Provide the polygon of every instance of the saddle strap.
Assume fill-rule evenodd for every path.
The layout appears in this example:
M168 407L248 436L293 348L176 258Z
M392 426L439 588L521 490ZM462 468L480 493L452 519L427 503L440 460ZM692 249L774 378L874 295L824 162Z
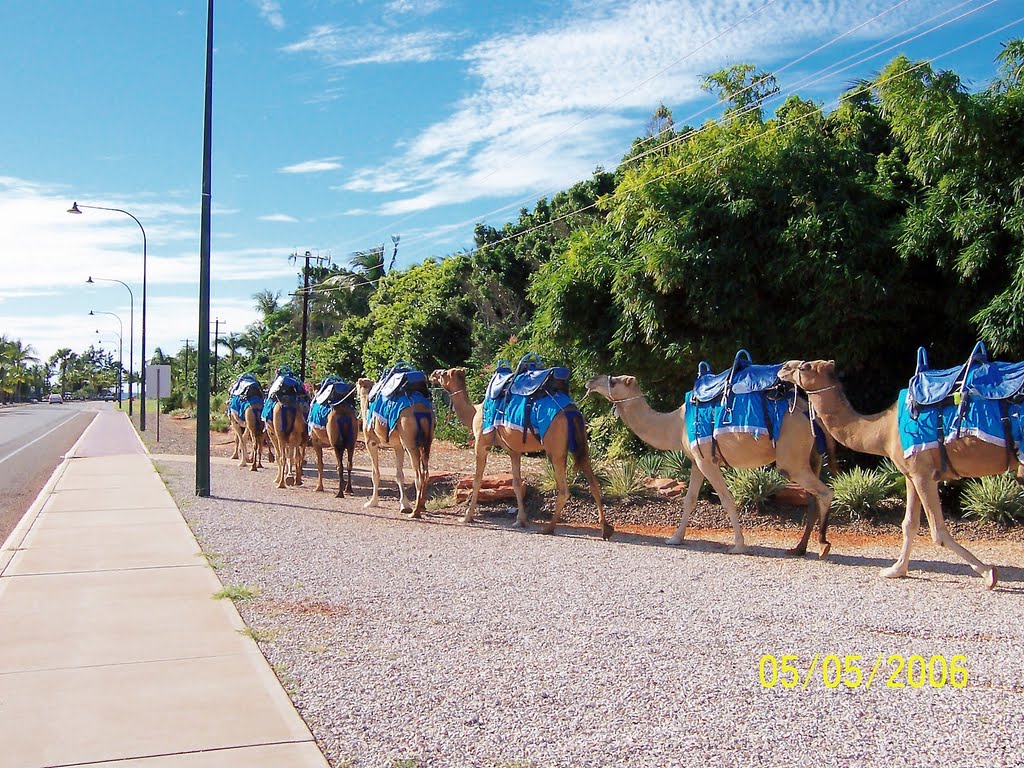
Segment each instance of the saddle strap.
M1004 435L1007 457L1007 471L1009 471L1016 460L1016 446L1014 441L1013 434L1009 412L1009 403L1005 400L999 401L1000 407L1000 418L1004 431Z
M941 464L941 474L945 474L948 468L958 480L961 477L952 464L949 458L945 442L945 432L943 412L941 403L937 409L937 430L939 447Z

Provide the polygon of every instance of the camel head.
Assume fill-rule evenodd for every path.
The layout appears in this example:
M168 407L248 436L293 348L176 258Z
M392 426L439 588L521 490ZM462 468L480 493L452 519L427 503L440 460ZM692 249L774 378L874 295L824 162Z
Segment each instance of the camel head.
M586 385L586 390L588 394L592 392L599 394L613 402L642 397L637 378L628 375L624 376L598 375L589 380Z
M433 384L439 386L450 394L466 390L466 368L452 368L450 369L437 369L430 374L429 381Z
M784 363L778 374L779 379L793 384L806 391L812 391L825 389L833 387L838 383L834 360L801 361L797 360L792 360Z

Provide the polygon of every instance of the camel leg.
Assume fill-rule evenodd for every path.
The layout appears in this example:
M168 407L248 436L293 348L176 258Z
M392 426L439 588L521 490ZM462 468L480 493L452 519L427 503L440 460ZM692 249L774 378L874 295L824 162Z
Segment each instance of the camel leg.
M399 492L399 496L400 512L410 514L415 517L416 515L410 502L406 495L404 470L405 456L405 450L400 444L393 446L395 455L396 473L396 480Z
M231 421L231 427L235 439L233 452L230 458L233 459L238 459L239 457L241 438L233 417L229 417Z
M982 578L987 589L992 589L996 586L998 579L998 572L996 566L985 564L965 548L954 540L945 523L938 491L938 484L933 481L923 481L919 483L915 481L916 486L931 528L931 535L934 543L941 547L949 549L966 561L974 572Z
M556 527L561 518L561 514L565 504L567 503L569 495L567 478L566 455L561 456L560 460L556 460L549 455L554 471L557 489L555 509L551 521L542 528L541 532L550 535L555 533Z
M784 474L812 494L813 503L817 508L817 515L819 526L819 559L825 559L829 553L831 546L827 539L828 520L833 494L832 489L818 478L808 466L779 468ZM805 528L800 541L796 547L787 551L787 554L802 555L806 553L806 549L813 526L814 519L809 508L805 517Z
M346 490L349 494L353 493L352 478L354 451L354 444L348 447L347 452L348 457L347 480ZM340 482L341 466L339 463L339 480ZM346 451L342 451L343 454Z
M293 486L302 486L302 474L304 462L305 448L305 444L304 439L300 436L301 442L294 446L293 450L294 460L294 479Z
M517 515L513 527L521 528L525 530L529 528L529 522L525 508L525 490L522 482L521 471L521 464L522 454L510 450L509 454L513 484L513 488L517 503Z
M287 469L287 460L283 441L275 437L274 440L278 458L277 488L282 489L286 487L285 476Z
M705 477L695 463L691 466L691 471L688 488L683 501L683 511L681 520L673 536L666 540L665 544L676 545L683 543L689 519L698 498Z
M908 476L906 479L907 493L906 512L901 526L902 530L902 541L900 553L896 562L891 566L882 570L881 575L886 578L900 578L907 575L909 568L910 555L913 543L919 529L922 506L913 481Z
M595 475L588 455L577 461L576 467L584 476L587 480L591 494L596 504L598 512L598 522L603 540L609 540L614 532L614 527L607 522L605 513L601 491L600 484Z
M318 481L314 490L318 492L323 492L324 489L323 484L324 460L323 459L323 448L318 439L314 438L313 448L316 455Z
M718 495L722 504L728 512L734 533L734 543L729 551L733 554L743 554L748 552L740 525L738 511L734 500L728 488L720 468L716 465L709 465L705 473L706 477Z
M344 478L344 465L343 456L344 450L342 446L335 444L333 448L336 461L339 480L339 487L336 496L338 498L344 498L345 485Z
M482 436L478 435L475 440L476 462L473 488L466 513L462 521L468 523L473 522L477 509L478 497L487 461L490 446L484 443ZM515 455L511 450L509 455ZM524 509L521 505L519 509Z
M379 456L380 446L377 442L366 439L366 446L370 457L372 472L372 493L371 498L362 506L365 508L375 508L379 506L379 491L380 479Z

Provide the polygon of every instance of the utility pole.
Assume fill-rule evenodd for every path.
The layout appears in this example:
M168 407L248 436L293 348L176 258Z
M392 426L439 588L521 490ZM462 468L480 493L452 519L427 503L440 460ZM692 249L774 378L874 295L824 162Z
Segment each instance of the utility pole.
M330 257L314 256L307 249L303 258L294 253L289 256L290 261L304 259L303 276L303 287L302 296L303 306L300 357L300 378L305 384L306 376L307 325L308 321L309 286L309 266L311 259L320 262L330 262Z
M219 318L215 318L215 342L213 354L214 361L213 376L213 392L217 392L218 388L218 371L219 349L219 329L220 323Z

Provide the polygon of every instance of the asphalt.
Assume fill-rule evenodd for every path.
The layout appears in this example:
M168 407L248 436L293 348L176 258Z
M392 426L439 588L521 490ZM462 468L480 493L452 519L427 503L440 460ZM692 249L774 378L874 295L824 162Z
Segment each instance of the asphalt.
M53 768L84 765L114 768L327 767L327 762L229 600L213 598L222 588L125 414L101 412L58 467L0 551L0 764L7 768Z

